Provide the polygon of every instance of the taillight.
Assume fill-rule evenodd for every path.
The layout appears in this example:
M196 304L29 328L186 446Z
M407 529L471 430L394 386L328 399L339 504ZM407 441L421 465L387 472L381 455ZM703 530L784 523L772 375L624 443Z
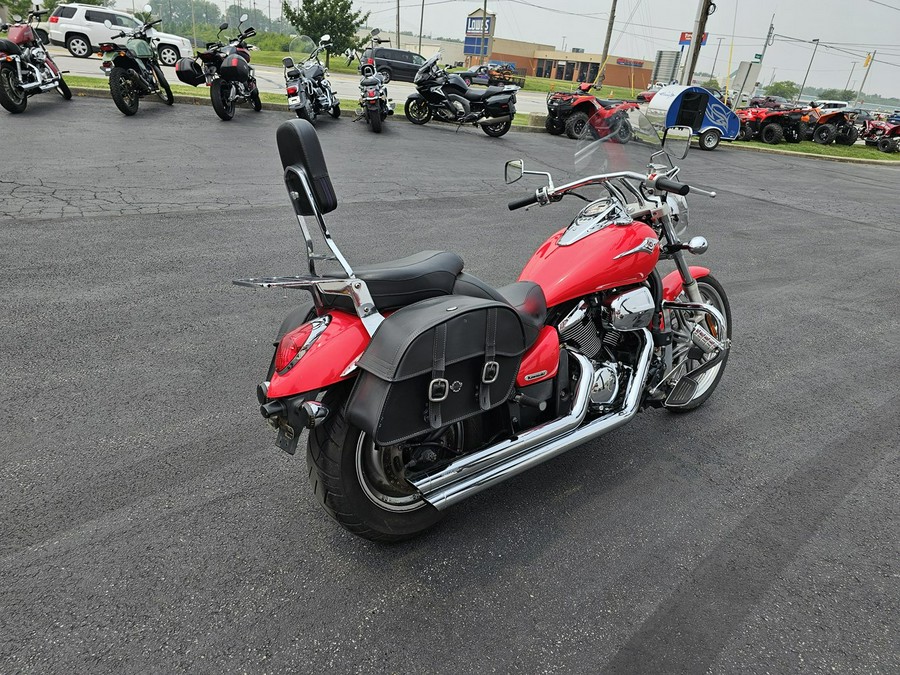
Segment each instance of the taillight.
M376 92L374 89L370 89L367 93L367 96L372 98L376 97Z
M288 95L296 95L298 92L298 87L296 86L288 86L286 90Z
M312 335L313 325L308 323L284 335L277 348L275 358L275 370L282 375L290 369L302 356L301 350L310 346L307 343Z
M115 47L116 46L112 45L105 44L100 46L100 51L103 52L109 52L114 51Z
M49 19L49 23L58 23L59 19L59 17L57 16L51 16Z
M232 61L231 66L236 67L238 66L239 61L240 60L236 57L232 59Z

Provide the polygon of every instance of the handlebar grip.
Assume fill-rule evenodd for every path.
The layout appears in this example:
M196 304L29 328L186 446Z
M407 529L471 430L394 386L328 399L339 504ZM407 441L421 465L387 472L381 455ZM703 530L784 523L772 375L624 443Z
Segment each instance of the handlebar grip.
M690 191L690 185L682 183L662 177L657 177L653 183L653 187L657 189L675 193L682 196L686 196Z
M521 198L511 200L508 204L508 210L514 210L529 206L538 202L537 191L533 193Z

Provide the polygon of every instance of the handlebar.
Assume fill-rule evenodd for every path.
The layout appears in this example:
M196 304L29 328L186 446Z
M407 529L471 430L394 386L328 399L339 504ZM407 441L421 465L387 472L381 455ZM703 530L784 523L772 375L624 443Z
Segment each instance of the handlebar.
M537 190L533 194L509 201L508 206L508 210L514 210L526 207L539 202L538 201Z
M687 184L680 183L662 176L658 176L652 181L652 185L655 189L674 193L685 197L691 191L691 187Z

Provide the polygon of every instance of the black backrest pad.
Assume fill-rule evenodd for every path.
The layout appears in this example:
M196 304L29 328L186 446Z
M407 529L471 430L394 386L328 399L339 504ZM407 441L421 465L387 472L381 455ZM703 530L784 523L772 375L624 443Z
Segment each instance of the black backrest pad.
M284 122L277 128L276 139L282 164L285 169L291 166L303 169L310 182L319 209L323 214L333 211L337 205L336 195L328 173L327 167L315 128L308 121L296 119ZM303 215L313 215L312 208L302 210ZM301 204L306 200L301 199Z

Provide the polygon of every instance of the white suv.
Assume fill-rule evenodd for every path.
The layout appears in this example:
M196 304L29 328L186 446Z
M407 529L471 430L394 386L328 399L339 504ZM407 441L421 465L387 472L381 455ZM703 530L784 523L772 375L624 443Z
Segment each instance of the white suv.
M143 24L133 16L124 12L110 8L75 3L58 5L46 23L41 23L38 27L38 34L46 32L51 43L58 46L65 46L73 56L85 58L98 51L99 43L113 41L113 37L123 30L131 30ZM148 33L152 44L157 50L160 62L165 65L172 66L182 57L193 57L192 43L187 39L179 36L160 32L150 29ZM103 23L108 19L114 28L108 30Z

